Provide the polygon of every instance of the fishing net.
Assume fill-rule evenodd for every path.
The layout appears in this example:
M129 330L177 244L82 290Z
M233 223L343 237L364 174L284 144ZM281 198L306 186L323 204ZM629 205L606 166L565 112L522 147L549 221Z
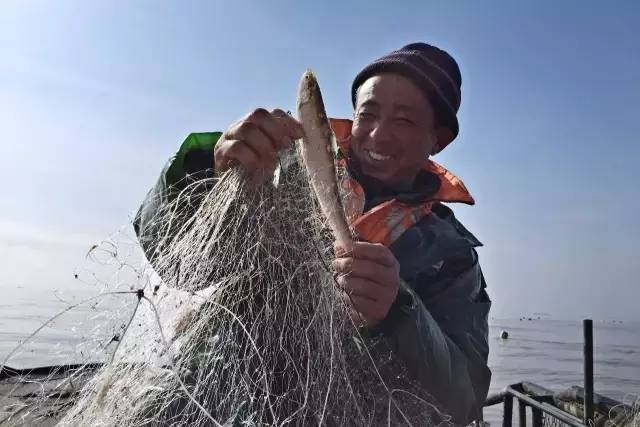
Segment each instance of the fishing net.
M360 328L328 267L332 258L332 239L310 187L309 178L296 160L277 170L272 183L256 187L247 184L241 172L235 169L215 178L193 179L176 187L158 203L158 210L141 239L150 263L132 267L112 241L93 248L92 255L118 272L103 282L102 296L117 299L105 311L112 314L93 334L100 336L92 354L101 354L102 366L85 365L31 394L31 400L4 414L7 425L21 424L28 416L52 416L65 426L185 426L430 425L450 422L438 412L436 402L412 381L383 338ZM59 403L55 414L40 410L52 401Z
M629 424L634 427L640 427L640 398L637 398L633 405L633 415Z
M627 395L619 407L614 407L615 411L612 410L609 416L609 420L608 425L614 427L640 427L640 396L636 395Z

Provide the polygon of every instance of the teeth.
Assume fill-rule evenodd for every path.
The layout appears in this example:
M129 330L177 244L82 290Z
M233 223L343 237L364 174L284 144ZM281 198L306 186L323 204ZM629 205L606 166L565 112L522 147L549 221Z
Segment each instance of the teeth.
M391 156L383 155L382 154L371 151L368 151L369 154L371 158L372 158L375 160L382 161L387 160L391 158Z

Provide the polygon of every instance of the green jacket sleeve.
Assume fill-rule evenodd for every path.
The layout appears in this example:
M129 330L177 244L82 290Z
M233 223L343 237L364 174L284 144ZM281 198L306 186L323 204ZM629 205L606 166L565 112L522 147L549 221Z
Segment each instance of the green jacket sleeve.
M404 363L413 377L442 405L444 410L458 423L465 424L479 418L489 387L491 373L487 365L488 351L488 314L491 303L484 289L484 280L473 249L469 249L475 259L470 267L440 280L447 283L429 283L429 287L441 289L434 295L419 295L414 289L424 288L424 277L417 279L418 283L403 282L397 298L387 318L377 330L384 334L392 350Z
M134 229L144 252L148 260L152 261L159 247L160 238L159 234L162 229L161 218L162 207L174 200L179 193L191 183L201 179L214 176L214 163L213 150L222 132L209 132L207 133L191 133L184 141L177 152L171 157L161 172L159 177L155 184L147 194L134 219ZM197 196L190 206L185 206L186 212L193 211L198 203ZM179 220L174 224L176 228L180 226Z

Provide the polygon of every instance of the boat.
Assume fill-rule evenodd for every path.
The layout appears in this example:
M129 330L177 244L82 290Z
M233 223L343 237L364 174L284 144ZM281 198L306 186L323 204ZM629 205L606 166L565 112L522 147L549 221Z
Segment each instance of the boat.
M577 427L592 425L596 427L640 427L640 414L637 408L598 394L593 395L593 414L589 421L585 421L584 387L575 386L561 391L554 391L530 382L520 382L507 387L501 392L489 395L484 407L503 405L502 427L510 427L515 425L536 427L565 425ZM5 366L0 371L0 427L41 426L46 427L55 425L74 403L80 390L101 365L97 364L83 365L62 365L41 367L30 369L13 369ZM480 419L473 425L486 427L488 423ZM514 409L517 409L517 416L514 424Z
M517 408L517 424L521 427L566 426L579 427L640 427L640 399L632 406L593 392L593 326L591 320L587 319L583 321L584 335L584 387L573 386L564 390L556 391L525 381L507 386L503 391L490 395L485 402L484 408L502 404L502 427L514 426L514 409ZM0 367L0 427L37 426L47 427L55 425L75 402L82 388L103 364L85 364L48 366L29 369L15 369L5 366ZM488 423L481 418L471 423L476 427L487 427Z
M63 365L49 366L26 369L15 369L5 366L0 367L0 426L38 426L47 427L55 425L74 403L81 389L101 365L97 364L84 364L82 365Z

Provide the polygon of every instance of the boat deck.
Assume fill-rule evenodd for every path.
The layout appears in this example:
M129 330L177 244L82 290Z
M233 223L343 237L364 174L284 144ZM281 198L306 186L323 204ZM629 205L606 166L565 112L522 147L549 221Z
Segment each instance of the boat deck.
M55 425L66 412L68 408L72 406L79 391L96 370L99 365L68 365L66 366L55 366L21 370L4 367L0 370L0 426L41 426L46 427Z
M0 371L0 427L40 426L46 427L55 425L73 404L79 392L100 366L98 363L91 365L64 365L20 370L4 367ZM526 382L522 382L507 387L503 392L489 396L484 406L503 405L503 427L509 427L513 425L512 419L517 418L518 425L525 427L529 421L531 427L554 426L586 426L582 420L584 413L584 390L579 387L573 387L561 392L554 392L538 385ZM594 427L640 427L640 416L638 409L601 395L594 394L595 412L594 410ZM475 425L487 425L481 421L477 421ZM514 408L519 412L514 418Z

